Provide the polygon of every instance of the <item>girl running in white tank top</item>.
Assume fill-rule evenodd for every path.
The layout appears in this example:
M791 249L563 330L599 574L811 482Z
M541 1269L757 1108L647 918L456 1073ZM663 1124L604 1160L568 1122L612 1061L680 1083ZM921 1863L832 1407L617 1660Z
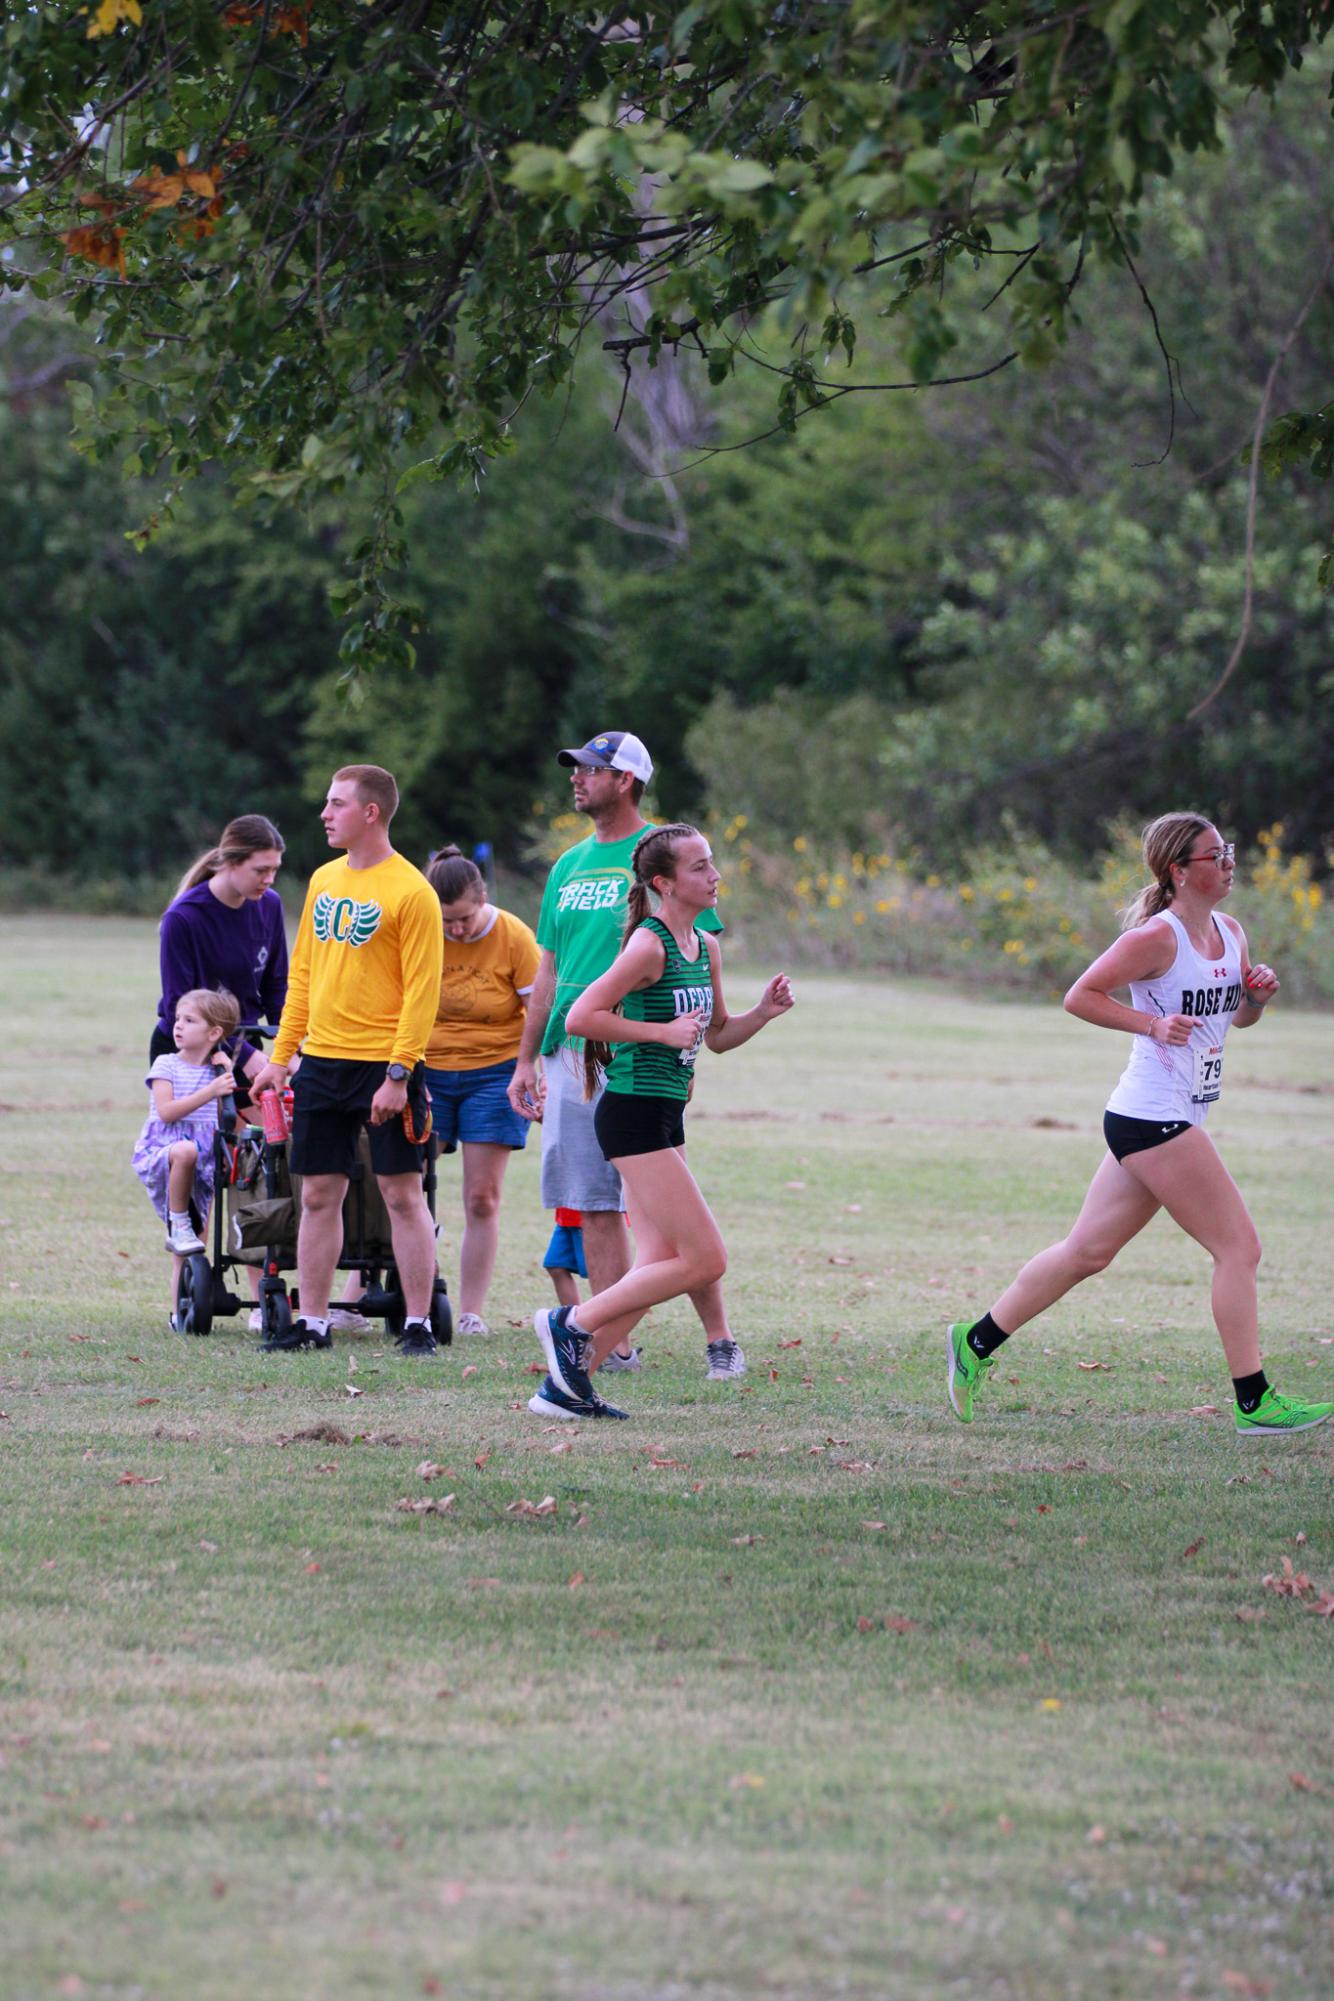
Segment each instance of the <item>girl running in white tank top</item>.
M1213 1258L1212 1309L1235 1388L1235 1429L1245 1436L1285 1434L1320 1424L1334 1412L1334 1403L1284 1398L1270 1387L1260 1362L1256 1284L1260 1245L1244 1202L1203 1126L1210 1106L1221 1093L1226 1031L1255 1025L1279 985L1270 967L1250 964L1243 928L1216 909L1233 887L1234 849L1202 815L1175 812L1153 821L1143 834L1142 853L1154 879L1127 911L1122 937L1079 977L1065 997L1066 1010L1098 1026L1128 1031L1138 1039L1103 1117L1107 1148L1070 1235L1032 1259L980 1321L948 1328L948 1391L956 1415L971 1422L974 1396L1003 1341L1086 1277L1103 1270L1162 1206ZM1131 1006L1114 998L1114 991L1129 986Z

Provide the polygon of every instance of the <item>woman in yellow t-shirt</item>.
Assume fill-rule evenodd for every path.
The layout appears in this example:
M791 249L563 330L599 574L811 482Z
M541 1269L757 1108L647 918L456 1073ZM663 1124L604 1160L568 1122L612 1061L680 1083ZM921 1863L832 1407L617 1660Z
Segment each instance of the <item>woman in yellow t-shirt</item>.
M440 899L444 937L443 973L437 1015L424 1055L436 1133L442 1145L456 1140L462 1148L464 1225L460 1256L458 1332L485 1336L483 1310L497 1255L501 1190L510 1152L525 1146L529 1125L510 1108L507 1092L519 1049L527 1002L541 957L535 936L525 923L487 901L485 878L476 865L451 844L433 855L425 873Z

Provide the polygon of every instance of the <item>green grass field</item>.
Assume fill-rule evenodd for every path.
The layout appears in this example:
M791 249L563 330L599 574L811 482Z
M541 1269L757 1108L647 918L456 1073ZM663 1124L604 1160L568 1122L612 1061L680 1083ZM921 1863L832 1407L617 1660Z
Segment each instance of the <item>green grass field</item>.
M1207 1260L1160 1219L1118 1264L1014 1340L970 1430L945 1405L943 1323L985 1307L1023 1258L1066 1227L1100 1150L1100 1111L1124 1048L1059 1011L865 979L802 978L797 1012L736 1055L703 1063L690 1154L729 1240L732 1317L752 1364L744 1385L709 1385L689 1310L660 1309L647 1325L645 1374L613 1382L632 1422L568 1435L529 1417L532 1307L548 1299L535 1146L511 1166L490 1339L411 1365L376 1335L322 1356L264 1357L235 1321L206 1342L169 1335L161 1232L129 1169L154 995L151 924L7 919L0 982L4 1170L0 1459L4 1626L0 1662L0 1993L211 2001L437 1995L480 2001L934 2001L938 1998L1315 2001L1331 1992L1331 1639L1316 1593L1334 1589L1333 1426L1292 1441L1238 1441L1209 1311ZM1228 1090L1212 1127L1260 1223L1266 1357L1281 1387L1330 1395L1329 1214L1334 1165L1328 1018L1283 1011L1230 1045ZM443 1269L457 1240L457 1163L442 1162ZM1288 1561L1314 1585L1296 1598L1264 1586ZM400 1501L453 1493L448 1513L410 1514ZM747 1005L757 980L732 971L732 1003Z

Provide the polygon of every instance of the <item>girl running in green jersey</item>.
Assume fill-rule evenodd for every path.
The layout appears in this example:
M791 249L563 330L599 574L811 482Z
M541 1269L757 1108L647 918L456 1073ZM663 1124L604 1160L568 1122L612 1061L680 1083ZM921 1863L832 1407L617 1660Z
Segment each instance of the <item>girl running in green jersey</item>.
M585 990L569 1010L568 1030L589 1040L584 1059L591 1078L604 1068L606 1086L594 1126L604 1153L622 1176L637 1260L624 1278L574 1309L539 1310L533 1320L550 1374L528 1407L538 1414L565 1418L620 1416L594 1394L590 1376L651 1306L717 1281L726 1269L726 1252L715 1221L684 1159L684 1110L693 1086L694 1063L702 1045L720 1053L738 1047L794 1004L787 975L771 978L758 1004L743 1015L729 1015L723 996L718 938L695 928L698 918L717 904L719 877L707 840L692 826L680 823L649 829L634 849L626 926L621 953L609 971ZM651 915L650 891L660 900L657 915Z

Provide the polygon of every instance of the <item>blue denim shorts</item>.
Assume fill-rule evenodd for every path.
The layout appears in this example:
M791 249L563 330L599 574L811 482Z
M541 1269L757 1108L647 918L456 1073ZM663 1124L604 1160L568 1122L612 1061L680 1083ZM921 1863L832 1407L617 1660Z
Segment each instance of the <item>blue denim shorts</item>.
M517 1150L525 1147L530 1123L514 1112L507 1098L507 1087L516 1067L514 1059L499 1064L470 1070L443 1070L426 1067L425 1075L432 1106L435 1133L441 1146L451 1142L493 1144Z

